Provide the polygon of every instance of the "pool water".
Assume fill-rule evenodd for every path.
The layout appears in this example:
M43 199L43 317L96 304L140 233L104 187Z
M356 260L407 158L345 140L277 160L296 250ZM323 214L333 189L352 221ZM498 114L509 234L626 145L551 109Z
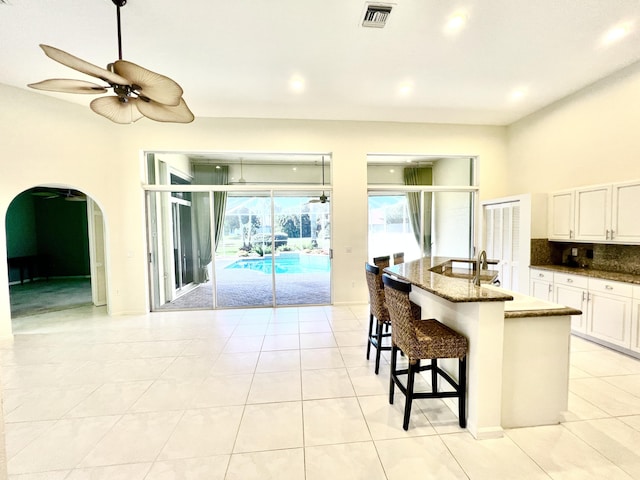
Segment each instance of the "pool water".
M317 273L328 273L330 270L330 261L328 255L285 255L275 257L275 270L276 274L294 274ZM252 258L247 258L238 260L224 268L227 269L246 269L271 275L273 266L271 257L270 257Z

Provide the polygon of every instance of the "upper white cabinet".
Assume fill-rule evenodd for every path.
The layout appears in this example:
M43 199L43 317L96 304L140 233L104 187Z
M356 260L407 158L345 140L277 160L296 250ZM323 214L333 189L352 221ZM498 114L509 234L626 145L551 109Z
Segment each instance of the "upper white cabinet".
M549 216L548 219L548 234L550 240L566 240L574 238L574 206L575 192L573 190L550 193L548 201Z
M598 186L576 189L575 194L575 239L579 240L599 242L605 242L610 240L611 206L611 195L612 189L610 184L605 186Z
M640 181L635 181L626 183L614 184L612 190L612 198L611 239L617 242L624 243L640 243L640 221L638 221L638 208L640 208Z
M640 181L629 182L578 188L570 191L553 192L549 195L548 230L550 240L571 240L589 242L635 244L640 243L640 224L637 220L637 209L640 204Z

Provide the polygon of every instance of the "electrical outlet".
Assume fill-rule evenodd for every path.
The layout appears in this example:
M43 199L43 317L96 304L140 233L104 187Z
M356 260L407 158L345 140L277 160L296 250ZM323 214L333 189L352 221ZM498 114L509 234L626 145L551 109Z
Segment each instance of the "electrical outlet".
M575 247L571 249L571 255L573 256L577 256L578 254L578 248L575 248Z

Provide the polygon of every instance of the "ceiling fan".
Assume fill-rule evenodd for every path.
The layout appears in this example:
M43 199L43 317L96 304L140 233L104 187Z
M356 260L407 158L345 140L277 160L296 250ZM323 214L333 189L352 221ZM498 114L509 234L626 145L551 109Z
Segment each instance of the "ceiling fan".
M321 196L315 199L312 199L308 201L309 204L314 203L319 203L324 204L330 202L330 201L328 197L325 193L324 188L323 190ZM325 185L325 158L323 154L322 159L322 186L324 187Z
M194 116L182 98L183 90L177 83L168 77L148 70L133 63L122 59L120 8L126 4L128 0L111 0L117 8L117 27L119 59L108 65L106 70L54 47L41 44L40 46L48 57L68 67L107 82L107 86L81 80L63 79L51 79L27 85L34 89L66 93L89 94L105 93L112 88L115 95L96 98L90 104L90 108L96 113L103 116L116 123L123 124L132 123L144 117L161 122L188 123L194 121Z
M86 195L78 190L66 188L46 187L36 187L30 190L31 195L46 200L61 198L67 201L86 201Z

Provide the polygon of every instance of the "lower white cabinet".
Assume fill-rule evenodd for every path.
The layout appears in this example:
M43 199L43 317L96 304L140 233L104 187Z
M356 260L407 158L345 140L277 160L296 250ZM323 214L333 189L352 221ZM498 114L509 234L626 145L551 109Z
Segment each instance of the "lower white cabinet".
M630 348L634 351L640 353L640 286L634 284L633 289L633 302L632 307L631 330L631 339Z
M587 328L587 335L603 340L612 344L627 348L631 348L631 326L633 285L598 279L589 279L589 298Z
M571 327L572 331L584 334L587 332L588 289L587 285L588 281L587 277L580 276L561 273L554 273L554 302L563 305L577 309L581 311L582 315L573 315L571 321Z
M571 328L573 332L615 348L619 346L621 351L640 353L640 285L596 278L541 269L530 268L530 295L545 300L580 310L583 314L572 316Z
M547 271L548 270L530 269L530 295L545 301L553 301L553 272Z

